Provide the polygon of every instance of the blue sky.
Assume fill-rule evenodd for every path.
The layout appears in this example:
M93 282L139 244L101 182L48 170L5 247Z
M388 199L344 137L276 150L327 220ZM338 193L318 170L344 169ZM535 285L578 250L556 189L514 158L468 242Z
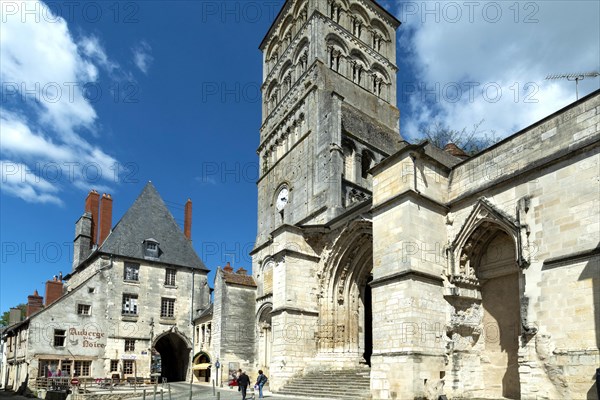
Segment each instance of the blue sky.
M284 1L122 1L65 2L2 1L0 33L0 76L1 80L0 135L2 186L0 197L1 236L0 311L25 301L35 289L43 293L44 282L56 274L70 272L74 224L83 211L85 196L90 189L111 193L114 200L113 225L151 179L179 222L183 220L183 205L189 196L193 201L193 243L199 255L211 270L229 261L249 269L252 261L248 255L256 233L256 208L257 149L261 116L260 95L262 56L257 47ZM470 9L461 2L402 2L389 0L379 2L403 22L398 34L398 105L401 111L401 132L407 139L418 140L421 128L437 120L459 129L484 121L480 129L504 137L576 100L573 82L544 80L546 74L600 70L599 2L473 2ZM599 88L599 78L588 78L580 83L580 96Z

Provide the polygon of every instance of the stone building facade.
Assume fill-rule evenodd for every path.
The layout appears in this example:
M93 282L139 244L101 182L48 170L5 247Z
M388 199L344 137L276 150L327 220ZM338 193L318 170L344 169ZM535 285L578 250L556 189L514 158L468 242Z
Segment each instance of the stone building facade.
M148 183L140 195L118 223L112 228L112 199L106 194L102 198L93 190L86 200L86 211L76 224L75 253L73 271L65 277L65 288L47 285L46 296L56 295L56 300L39 308L23 322L12 326L5 333L8 346L8 385L14 389L22 385L35 387L38 378L50 375L72 376L95 378L117 377L123 379L131 377L150 378L153 373L170 381L178 381L190 378L190 364L193 339L192 309L208 308L210 292L207 282L208 271L191 246L191 201L186 204L184 234L176 223L152 183ZM161 366L155 361L160 354Z
M451 147L445 151L426 143L411 146L399 136L399 112L396 106L395 51L397 20L373 0L287 0L260 46L263 56L263 116L258 151L262 168L258 183L258 229L252 268L257 287L255 311L255 368L269 371L271 389L280 390L293 378L315 371L364 368L370 372L371 394L374 399L438 398L442 393L451 397L514 398L596 398L595 369L600 363L599 352L600 235L598 189L599 182L600 92L593 93L471 158L463 157Z
M254 307L256 296L256 284L253 277L242 266L235 271L228 262L223 268L218 267L215 274L213 302L209 308L201 312L194 320L197 339L194 362L195 377L200 382L213 382L208 377L212 377L217 384L227 385L239 368L243 369L251 376L255 376L254 365L255 352L254 343L255 337L254 314ZM218 373L216 367L217 361L219 365Z

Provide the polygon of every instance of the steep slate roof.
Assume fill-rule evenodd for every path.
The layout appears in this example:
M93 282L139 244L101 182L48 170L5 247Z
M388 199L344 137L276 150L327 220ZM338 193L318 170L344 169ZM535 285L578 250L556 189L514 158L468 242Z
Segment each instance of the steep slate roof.
M193 249L191 241L187 239L169 211L161 197L152 183L148 182L139 196L121 219L115 226L98 250L101 253L105 253L140 259L148 259L162 263L195 268L204 271L209 271ZM159 244L159 258L145 258L143 250L143 241L153 237Z

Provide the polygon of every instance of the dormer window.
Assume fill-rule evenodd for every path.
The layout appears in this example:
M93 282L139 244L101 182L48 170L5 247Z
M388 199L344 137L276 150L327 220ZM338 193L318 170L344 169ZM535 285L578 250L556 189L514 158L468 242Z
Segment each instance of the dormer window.
M143 244L144 256L144 257L153 258L158 258L159 256L159 244L155 239L151 238L144 240Z

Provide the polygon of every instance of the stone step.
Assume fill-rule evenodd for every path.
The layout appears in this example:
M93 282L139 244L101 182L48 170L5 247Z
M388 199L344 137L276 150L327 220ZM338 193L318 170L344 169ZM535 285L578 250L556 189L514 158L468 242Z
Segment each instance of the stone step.
M334 398L337 399L359 399L364 400L370 398L370 393L368 392L355 393L345 392L334 393L328 392L301 391L280 391L276 394L287 395L297 397L319 398L328 399Z
M305 375L294 376L276 393L286 395L291 395L301 397L341 399L370 399L370 371L365 368L357 368L359 369L308 371Z
M303 391L320 392L324 393L329 392L350 392L354 393L355 392L360 393L369 391L369 387L357 387L353 386L349 387L337 386L332 387L320 386L317 387L313 386L306 386L295 385L293 386L286 386L285 389L280 390L295 391Z
M359 390L369 390L370 386L369 382L356 382L338 383L310 382L293 382L285 385L285 388L296 389L300 389L308 387L316 387L325 389L329 388L333 389L342 388L350 388Z

